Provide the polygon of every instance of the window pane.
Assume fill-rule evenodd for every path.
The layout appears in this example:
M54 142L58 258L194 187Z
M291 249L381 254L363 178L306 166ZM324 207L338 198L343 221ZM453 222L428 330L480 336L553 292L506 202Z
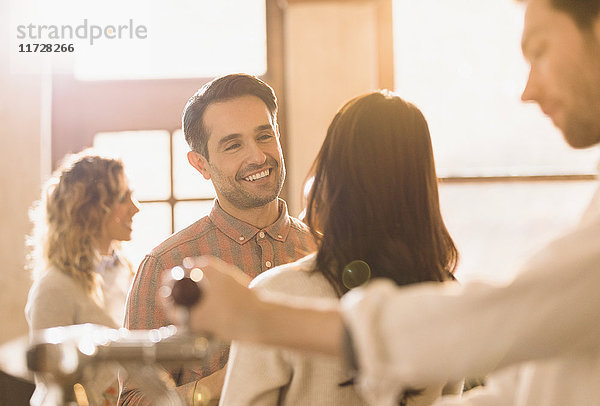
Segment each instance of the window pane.
M117 28L110 36L116 36L119 25L127 26L118 38L108 39L101 37L92 45L80 40L75 54L74 71L76 78L84 80L181 78L210 77L232 72L244 72L260 75L266 73L266 13L265 0L191 0L128 2L103 1L100 6L76 7L79 12L73 19L80 23L85 18L90 18L89 23L104 28L110 25ZM144 38L131 38L130 31L137 32L138 27L144 27ZM93 18L89 17L93 7Z
M597 185L595 181L548 181L544 182L469 183L448 183L440 185L440 197L442 210L446 224L461 254L461 258L457 274L460 281L478 277L501 280L509 277L519 270L520 265L545 244L562 233L578 221L590 200Z
M527 78L528 68L521 54L520 42L523 20L523 6L517 2L490 0L454 0L450 1L428 0L394 0L395 84L399 95L416 104L424 113L430 125L439 176L462 176L519 174L594 173L597 151L591 150L575 151L566 146L559 132L535 105L520 103L520 94Z
M142 203L140 206L140 212L134 216L132 240L123 244L123 248L128 258L132 263L136 270L144 256L171 234L171 211L169 203Z
M179 231L195 222L205 216L209 214L213 206L214 200L204 200L206 201L178 202L175 206L175 232Z
M216 196L212 182L203 178L201 174L189 164L186 154L190 149L184 137L183 133L180 129L173 134L173 151L174 195L176 199L197 198L213 198Z
M98 133L94 138L94 146L99 152L122 157L131 185L135 192L136 198L140 200L167 200L170 196L170 156L169 133L165 131L130 131L126 132L110 132Z

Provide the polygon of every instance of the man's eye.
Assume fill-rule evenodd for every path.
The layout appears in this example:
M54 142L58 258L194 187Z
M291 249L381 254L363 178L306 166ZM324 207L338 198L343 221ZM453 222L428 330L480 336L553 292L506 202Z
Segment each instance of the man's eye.
M267 141L273 138L273 135L271 134L263 134L259 136L258 139L262 141Z
M240 147L240 144L236 143L234 144L228 145L225 149L225 151L229 151L234 150Z

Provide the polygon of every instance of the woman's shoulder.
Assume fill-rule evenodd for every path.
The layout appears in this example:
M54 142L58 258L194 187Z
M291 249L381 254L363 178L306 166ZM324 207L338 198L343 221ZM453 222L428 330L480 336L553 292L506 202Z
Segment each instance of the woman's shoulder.
M73 304L83 299L83 292L69 276L54 268L49 268L44 271L34 282L29 292L25 310L25 314L31 330L35 330L63 325L73 324L74 313L73 312Z
M35 280L32 286L32 291L45 291L49 290L56 291L76 291L81 290L75 281L68 275L56 268L52 267L45 270L39 278Z
M250 284L250 288L262 291L269 291L296 295L305 296L335 296L333 290L323 274L315 269L315 254L311 254L294 262L276 267L270 270L264 272L255 278Z
M255 278L253 280L250 285L251 288L258 288L267 287L290 278L299 279L305 278L314 271L315 258L315 254L311 254L296 261L275 267L262 273Z
M28 294L28 306L45 306L48 302L53 302L59 298L65 303L73 301L82 300L85 293L81 287L69 276L57 269L53 268L49 268L37 279L34 281Z

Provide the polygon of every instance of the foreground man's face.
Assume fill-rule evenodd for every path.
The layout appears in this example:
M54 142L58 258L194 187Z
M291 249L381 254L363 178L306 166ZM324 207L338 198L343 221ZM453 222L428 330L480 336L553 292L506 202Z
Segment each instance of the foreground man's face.
M580 28L569 14L553 8L549 0L528 0L522 42L523 54L530 64L530 74L522 96L523 101L535 101L543 111L563 133L567 143L576 148L584 148L600 142L600 17L596 18L594 25L589 30Z

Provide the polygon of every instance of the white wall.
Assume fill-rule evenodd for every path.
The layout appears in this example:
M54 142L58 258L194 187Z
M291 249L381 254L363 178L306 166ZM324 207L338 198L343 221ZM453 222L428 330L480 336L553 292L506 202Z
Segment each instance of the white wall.
M40 75L12 74L8 56L9 42L8 22L9 10L8 1L4 0L0 2L0 47L3 51L0 57L0 87L2 95L0 99L0 251L0 322L2 326L0 330L0 344L28 332L23 311L30 282L29 274L24 270L25 260L25 235L31 230L27 212L32 202L38 198L42 177L47 175L49 168L49 151L42 140L42 111L48 112L42 106L42 100L47 100L49 96L48 89L42 86L42 79Z

